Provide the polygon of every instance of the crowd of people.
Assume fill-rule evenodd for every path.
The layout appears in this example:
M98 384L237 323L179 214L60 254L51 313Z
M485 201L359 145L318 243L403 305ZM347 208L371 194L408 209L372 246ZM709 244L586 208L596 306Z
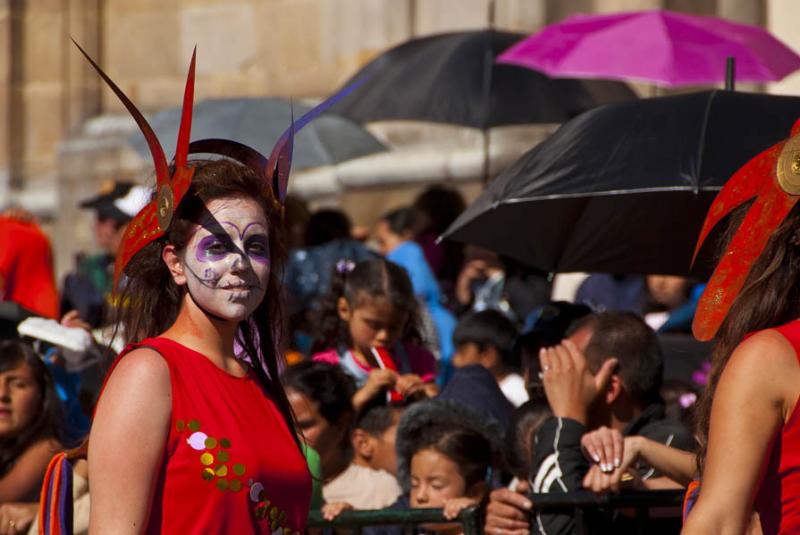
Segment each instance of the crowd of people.
M648 463L648 448L669 447L693 452L697 446L682 412L668 419L662 396L664 360L651 318L692 304L690 285L685 279L591 275L578 290L574 303L549 301L549 277L483 250L427 239L450 223L442 220L434 230L421 225L435 216L424 210L451 202L450 219L465 205L457 191L435 186L423 192L412 206L388 212L366 236L357 234L345 213L327 208L310 214L297 200L284 222L258 220L257 202L210 199L205 207L216 220L239 229L304 227L288 245L286 265L281 273L276 233L236 235L231 245L207 240L215 231L185 225L166 249L149 251L152 258L137 258L142 281L129 280L123 294L112 294L114 262L128 224L142 203L126 212L116 207L140 187L118 181L81 205L92 211L99 254L81 257L61 286L59 318L62 326L91 331L97 342L79 360L85 367L75 373L56 344L7 339L2 352L9 371L21 367L41 392L33 397L42 404L9 409L24 430L31 418L46 418L36 430L10 440L4 482L21 490L17 477L26 477L27 491L9 495L0 508L0 522L13 522L17 534L34 523L44 470L54 452L79 445L89 429L66 416L75 406L94 422L89 451L97 476L92 478L92 518L151 525L158 513L159 529L170 532L190 525L170 525L157 508L148 514L148 497L165 448L171 452L182 435L206 437L187 454L204 453L213 430L234 414L248 414L242 425L250 425L259 397L242 397L243 379L249 378L279 401L256 412L271 422L290 421L295 438L279 446L272 423L258 436L239 437L236 430L225 429L227 441L252 442L253 452L238 452L242 466L257 465L258 442L287 468L296 440L311 475L311 505L330 519L349 509L440 507L451 520L465 507L486 506L488 532L542 529L547 533L576 533L571 515L529 514L526 494L591 488L602 493L621 488L678 488L688 480ZM250 349L234 328L250 307L268 317L280 317L276 299L237 305L220 301L210 290L241 270L224 266L224 256L238 249L252 258L254 281L242 281L286 302L285 366L275 361L262 377L241 356L273 353L277 334L253 322L249 335L261 345ZM216 191L204 179L238 171L232 164L200 163L193 187ZM108 344L113 336L139 331L137 345L116 362ZM167 472L164 495L185 495L193 483ZM212 412L186 385L196 383L226 409ZM209 324L231 317L228 331L209 341ZM188 206L173 217L208 218L204 209ZM247 185L237 184L239 191L217 193L222 199L247 198ZM269 250L269 274L259 276L257 260ZM94 379L115 364L94 412L102 383ZM288 503L280 507L295 528L302 525ZM128 492L125 502L115 499L114 489L124 481ZM239 354L226 359L218 347L238 345ZM303 495L280 482L289 502ZM116 452L126 450L128 470L121 470ZM130 399L132 389L148 391L147 399ZM120 299L142 303L141 308L117 306ZM206 502L190 505L198 511L219 507ZM214 460L207 476L221 482ZM178 410L192 417L179 428ZM262 473L264 489L272 475L268 466ZM620 443L606 453L602 446L613 439ZM672 331L687 331L685 317ZM280 377L281 397L271 377ZM611 527L626 520L605 518ZM46 314L23 306L27 314ZM699 391L687 382L685 392ZM181 298L180 285L190 288ZM622 482L622 473L636 476Z
M591 274L568 301L551 301L552 277L483 249L435 240L466 206L458 191L436 185L421 193L411 205L385 212L368 231L354 228L346 214L329 208L311 213L301 201L285 196L284 168L253 158L188 159L188 136L180 137L173 166L155 157L158 191L123 182L112 183L81 206L93 212L99 255L80 257L57 295L48 243L31 215L14 209L0 216L0 234L17 238L0 242L2 337L0 341L0 534L31 532L66 520L80 533L191 533L303 533L311 509L332 520L349 510L441 508L446 522L420 525L422 531L459 533L461 511L481 507L484 531L491 535L597 533L626 533L643 522L633 511L592 507L583 512L539 508L532 496L586 490L600 495L628 490L688 489L686 510L654 510L645 524L650 533L791 533L798 514L791 490L797 475L795 405L798 397L800 290L799 218L793 210L771 235L764 253L744 269L744 288L725 319L712 363L698 370L706 385L665 375L670 356L664 334L689 334L705 285L685 278L659 275ZM52 333L16 330L30 316L53 318ZM88 331L91 342L79 350L62 342L66 332ZM401 527L370 527L369 532L401 532ZM68 513L55 506L70 494ZM287 156L279 141L276 162Z

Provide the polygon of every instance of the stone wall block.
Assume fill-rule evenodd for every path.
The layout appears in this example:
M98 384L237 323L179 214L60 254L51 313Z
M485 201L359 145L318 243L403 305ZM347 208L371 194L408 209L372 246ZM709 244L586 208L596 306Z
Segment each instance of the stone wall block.
M180 55L188 60L196 44L199 56L197 71L198 75L237 73L244 71L257 60L257 44L256 33L259 28L252 4L248 2L229 2L215 4L207 2L185 8L180 11Z
M61 80L61 67L67 47L73 45L65 38L62 12L55 11L31 10L25 13L23 20L23 55L25 59L23 75L27 82L57 81Z
M489 10L489 0L416 0L415 35L425 35L445 32L471 30L486 28L488 24Z
M29 161L48 161L52 167L55 163L54 154L57 145L64 133L62 94L62 90L58 83L43 83L41 84L27 84L23 91L23 98L27 104L24 109L23 121L24 143L24 160Z
M143 9L134 11L113 9L113 3L107 9L104 23L106 27L102 66L113 80L123 87L131 98L137 93L138 85L154 78L164 77L183 78L188 65L189 57L179 57L180 28L177 12L166 7L148 10ZM121 109L114 96L104 92L103 109L117 111ZM143 109L153 109L161 103L137 99L136 104Z

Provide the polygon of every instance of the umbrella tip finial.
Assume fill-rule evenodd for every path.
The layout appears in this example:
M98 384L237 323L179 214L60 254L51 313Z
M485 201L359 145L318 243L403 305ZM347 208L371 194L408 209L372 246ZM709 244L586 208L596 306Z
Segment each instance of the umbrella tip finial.
M731 91L735 91L735 57L729 55L726 59L725 89Z

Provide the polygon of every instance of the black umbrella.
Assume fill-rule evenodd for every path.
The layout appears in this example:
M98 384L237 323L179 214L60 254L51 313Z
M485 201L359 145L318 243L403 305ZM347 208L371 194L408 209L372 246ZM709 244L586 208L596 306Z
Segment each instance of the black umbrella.
M292 105L295 119L301 116L312 107L277 98L207 99L196 104L193 111L192 139L217 138L231 139L247 145L267 155L274 144L291 122ZM331 165L355 158L386 150L386 147L361 126L346 118L330 114L326 114L316 119L296 135L292 168L299 169ZM179 106L156 113L151 121L151 125L164 146L165 154L174 154L181 111ZM149 150L142 135L138 133L131 137L131 143L143 156L149 156Z
M526 35L488 30L477 31L442 34L411 40L387 51L361 69L346 85L357 79L366 79L365 83L332 107L331 111L360 123L391 119L428 121L455 124L482 129L503 125L538 123L561 123L597 105L636 99L635 93L622 82L564 79L552 79L543 74L521 67L494 63L495 57Z
M611 105L593 110L570 121L504 171L452 225L443 237L480 245L546 271L559 272L583 271L679 274L688 274L693 248L710 202L727 179L753 156L788 136L792 125L800 115L800 98L724 91L711 91ZM709 250L703 260L707 269Z

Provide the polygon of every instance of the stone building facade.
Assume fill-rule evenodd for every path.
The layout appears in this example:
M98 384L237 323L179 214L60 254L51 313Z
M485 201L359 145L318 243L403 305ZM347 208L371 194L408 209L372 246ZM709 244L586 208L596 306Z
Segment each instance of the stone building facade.
M132 127L115 96L103 86L70 41L70 36L85 48L145 113L179 104L192 47L198 45L197 100L213 97L262 96L320 97L327 94L378 53L409 38L447 31L486 28L491 23L499 29L531 33L574 12L664 8L718 16L766 27L799 50L800 34L792 25L800 13L800 5L794 0L0 0L0 143L0 207L15 203L35 211L45 222L55 244L59 273L70 268L72 252L91 247L90 217L76 209L77 200L91 195L103 180L123 177L146 178L146 162L125 145ZM437 175L396 172L388 189L376 178L352 179L352 185L316 194L316 202L348 206L357 222L367 224L378 213L409 200L424 184L444 179L460 184L469 197L480 191L480 165L469 155L436 163L444 171ZM499 133L498 165L519 154L550 130ZM796 94L800 88L797 75L768 89ZM467 133L459 134L468 144L478 142ZM453 138L432 130L431 139Z

